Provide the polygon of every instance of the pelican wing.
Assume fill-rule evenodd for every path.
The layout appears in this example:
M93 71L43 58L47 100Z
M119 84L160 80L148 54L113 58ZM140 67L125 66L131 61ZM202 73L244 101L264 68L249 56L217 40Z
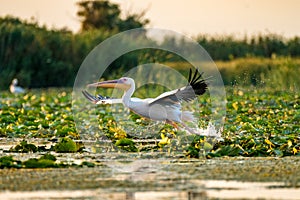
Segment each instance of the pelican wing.
M99 95L95 96L91 94L84 90L83 92L82 90L82 93L86 99L87 99L91 102L95 104L111 104L122 103L122 99L117 99L104 96L97 94Z
M187 101L187 102L192 100L197 97L195 96L201 95L205 93L207 89L207 85L205 81L202 77L203 73L199 73L197 69L194 74L193 76L191 68L190 71L188 81L189 82L187 86L178 89L163 93L151 101L150 100L150 105L155 104L172 105L180 103L182 101Z

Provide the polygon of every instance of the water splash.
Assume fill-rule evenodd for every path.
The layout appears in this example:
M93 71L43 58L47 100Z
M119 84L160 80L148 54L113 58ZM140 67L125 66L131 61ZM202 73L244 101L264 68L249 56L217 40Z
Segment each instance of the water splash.
M223 127L222 127L219 129L217 129L215 125L211 122L209 122L208 126L205 128L194 128L192 129L195 134L197 135L204 136L215 139L218 141L224 141L224 140L221 133L222 133L223 129Z

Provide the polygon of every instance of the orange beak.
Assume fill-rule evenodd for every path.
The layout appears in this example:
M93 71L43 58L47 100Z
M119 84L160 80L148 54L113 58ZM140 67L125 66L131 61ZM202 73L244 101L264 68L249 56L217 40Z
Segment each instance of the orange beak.
M112 80L100 82L98 82L86 85L89 87L93 87L110 88L116 88L124 90L128 90L130 87L130 85L126 84L121 80L117 79L118 80Z

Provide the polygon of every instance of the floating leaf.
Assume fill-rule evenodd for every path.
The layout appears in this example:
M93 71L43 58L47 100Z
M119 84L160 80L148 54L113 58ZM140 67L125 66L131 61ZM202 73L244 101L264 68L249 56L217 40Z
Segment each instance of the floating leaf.
M72 152L76 152L78 149L76 144L72 139L65 137L63 138L61 138L59 142L54 146L54 150L57 152L65 153Z

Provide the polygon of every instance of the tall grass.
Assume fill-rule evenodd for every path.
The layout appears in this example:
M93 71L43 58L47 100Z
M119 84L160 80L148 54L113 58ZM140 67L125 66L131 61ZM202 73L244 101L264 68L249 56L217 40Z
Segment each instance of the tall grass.
M289 90L299 92L300 82L299 73L300 75L300 59L298 58L281 57L277 58L259 58L243 58L235 59L228 61L217 61L216 64L222 76L225 85L244 86L268 87L280 90ZM164 63L167 65L176 69L182 70L186 70L192 66L188 63L184 62L172 62L170 63Z

